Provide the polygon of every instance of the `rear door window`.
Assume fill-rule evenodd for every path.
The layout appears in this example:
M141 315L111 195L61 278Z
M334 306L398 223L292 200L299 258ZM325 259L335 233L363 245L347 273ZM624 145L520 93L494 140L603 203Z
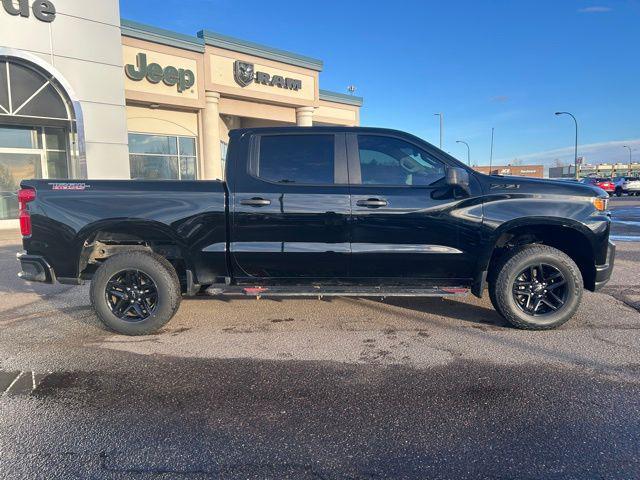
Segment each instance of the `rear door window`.
M310 184L321 185L334 183L335 143L335 136L331 134L304 134L302 135L265 135L260 137L258 161L253 164L251 173L261 179L276 183L287 184Z

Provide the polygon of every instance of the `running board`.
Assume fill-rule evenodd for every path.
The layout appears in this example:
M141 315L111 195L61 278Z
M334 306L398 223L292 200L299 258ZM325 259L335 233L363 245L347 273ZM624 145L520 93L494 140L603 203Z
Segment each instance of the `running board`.
M397 286L381 287L364 287L346 286L342 287L330 286L257 286L251 287L219 285L213 285L206 289L203 293L210 296L227 295L239 295L261 297L285 296L296 297L348 296L353 297L438 297L468 294L469 289L464 287L440 287L418 288Z

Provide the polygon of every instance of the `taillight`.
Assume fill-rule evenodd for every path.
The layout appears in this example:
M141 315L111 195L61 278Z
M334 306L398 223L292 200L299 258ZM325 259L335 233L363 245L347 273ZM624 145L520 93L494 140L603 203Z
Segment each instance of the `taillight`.
M32 232L31 219L29 212L26 205L36 199L36 194L35 190L31 189L21 189L18 191L19 213L19 217L21 233L24 236L30 236Z

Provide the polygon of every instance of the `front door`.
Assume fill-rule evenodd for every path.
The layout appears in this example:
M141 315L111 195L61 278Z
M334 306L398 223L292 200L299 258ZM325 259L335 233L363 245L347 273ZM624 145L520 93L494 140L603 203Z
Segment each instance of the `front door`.
M335 283L348 276L350 199L347 176L345 134L324 133L312 134L279 133L261 134L253 137L249 154L250 164L248 170L244 162L235 162L233 177L230 181L232 216L230 249L240 283L267 283L271 280L278 283Z
M377 284L412 283L458 284L458 279L470 277L474 262L473 257L460 246L460 219L455 217L459 200L455 189L445 184L446 163L427 148L404 138L390 134L348 134L349 174L351 180L352 238L351 276L358 281Z

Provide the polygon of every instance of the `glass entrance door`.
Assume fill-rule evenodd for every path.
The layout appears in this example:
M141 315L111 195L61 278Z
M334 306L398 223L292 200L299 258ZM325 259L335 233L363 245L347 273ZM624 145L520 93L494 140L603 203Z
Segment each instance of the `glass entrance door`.
M68 161L68 133L62 128L36 127L0 127L0 220L17 218L18 213L17 194L21 180L31 178L68 178L69 174Z

